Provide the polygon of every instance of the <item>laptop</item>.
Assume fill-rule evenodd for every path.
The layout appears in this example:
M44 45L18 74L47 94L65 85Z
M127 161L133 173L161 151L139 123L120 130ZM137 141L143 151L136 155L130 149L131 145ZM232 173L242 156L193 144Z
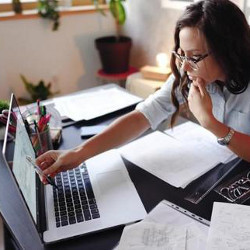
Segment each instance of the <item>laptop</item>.
M49 185L44 186L40 181L34 169L27 160L25 156L29 156L35 161L35 154L28 134L25 128L24 121L14 95L11 95L9 114L7 122L6 131L3 147L3 156L12 173L23 199L40 235L45 243L50 243L81 235L106 229L140 220L144 218L146 214L145 209L135 188L119 153L115 150L111 150L96 156L84 162L74 169L57 174L54 180L59 189Z

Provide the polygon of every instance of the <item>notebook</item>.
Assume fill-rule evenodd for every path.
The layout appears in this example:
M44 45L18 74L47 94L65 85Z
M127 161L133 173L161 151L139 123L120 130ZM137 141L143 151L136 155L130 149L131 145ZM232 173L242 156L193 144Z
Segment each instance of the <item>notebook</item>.
M3 148L3 156L6 162L11 169L24 201L30 214L43 241L48 243L66 239L72 237L113 227L119 225L130 223L144 218L146 214L145 209L135 188L131 180L124 164L120 156L116 150L111 150L96 156L79 165L78 167L72 170L58 174L55 178L55 182L58 187L58 189L50 185L43 186L33 168L27 160L25 156L29 156L34 160L35 154L27 132L18 106L13 93L10 102L10 108ZM7 132L10 125L16 127L16 132Z

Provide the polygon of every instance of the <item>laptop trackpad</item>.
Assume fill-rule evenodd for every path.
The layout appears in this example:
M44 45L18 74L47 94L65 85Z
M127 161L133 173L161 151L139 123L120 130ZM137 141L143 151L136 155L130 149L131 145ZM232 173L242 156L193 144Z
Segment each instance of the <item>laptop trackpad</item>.
M104 173L100 173L96 175L98 183L100 197L99 195L98 200L98 207L100 203L100 213L104 213L106 219L113 220L121 220L121 217L124 218L131 216L134 212L135 208L138 203L133 198L136 194L135 190L131 186L131 182L128 175L122 171L118 170L113 170L115 171L111 171Z
M124 176L122 171L118 170L114 170L116 171L111 171L102 173L98 173L96 176L99 188L102 195L114 195L117 193L121 194L119 193L126 187L128 187L126 176Z

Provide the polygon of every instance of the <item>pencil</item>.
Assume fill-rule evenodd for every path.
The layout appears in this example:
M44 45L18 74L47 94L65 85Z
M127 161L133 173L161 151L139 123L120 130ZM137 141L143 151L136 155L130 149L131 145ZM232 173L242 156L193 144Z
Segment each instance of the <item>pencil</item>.
M38 165L33 162L30 156L26 155L26 159L34 168L37 174L38 174L45 177L49 184L53 186L57 189L59 189L57 185L55 183L53 179L54 178L52 178L49 176L45 175Z

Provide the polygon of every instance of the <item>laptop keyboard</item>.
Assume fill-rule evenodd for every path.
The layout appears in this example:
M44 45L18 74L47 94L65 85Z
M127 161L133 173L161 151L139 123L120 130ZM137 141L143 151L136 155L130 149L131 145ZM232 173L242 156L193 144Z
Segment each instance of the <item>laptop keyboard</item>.
M68 171L57 174L55 178L55 182L58 187L57 190L54 186L53 189L54 207L56 220L56 227L60 227L85 221L87 221L101 217L100 216L99 211L96 202L89 176L87 170L86 165L83 163L78 167L72 170L68 170Z

